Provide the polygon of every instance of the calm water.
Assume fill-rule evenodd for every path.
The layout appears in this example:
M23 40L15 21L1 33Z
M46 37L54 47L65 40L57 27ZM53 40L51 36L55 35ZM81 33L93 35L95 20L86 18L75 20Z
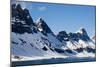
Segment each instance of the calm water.
M85 58L58 58L54 59L56 58L49 59L35 60L21 61L14 61L13 60L12 65L15 65L11 67L22 66L34 65L38 65L49 64L53 64L64 63L68 63L81 62L89 62L96 61L96 58L92 58L89 57Z

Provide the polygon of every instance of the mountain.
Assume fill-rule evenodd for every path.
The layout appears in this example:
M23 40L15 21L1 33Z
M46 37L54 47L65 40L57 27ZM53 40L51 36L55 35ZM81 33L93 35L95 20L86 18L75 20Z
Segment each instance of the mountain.
M30 15L28 10L26 9L22 9L20 4L16 5L17 4L13 4L12 7L12 12L11 16L12 16L11 20L12 24L11 22L12 26L12 32L19 33L21 34L27 32L27 33L31 33L35 32L36 34L36 28L34 27L36 27Z
M82 57L86 56L90 57L88 56L94 57L95 55L95 44L92 40L88 35L85 29L84 28L80 29L81 30L75 33L66 33L66 31L60 31L56 36L53 32L49 27L46 22L46 21L43 20L43 18L39 18L37 21L33 21L33 20L30 14L28 9L22 9L21 5L19 4L12 4L11 7L11 30L12 28L11 33L11 53L13 60L16 60L21 59L19 60L30 58L35 59L52 58L59 58L64 56L67 57L72 56L76 57L81 55L79 54L82 54Z
M61 31L57 34L57 38L62 42L63 41L68 41L68 37L69 38L67 33L65 32L67 31Z
M13 13L12 11L11 23L12 27L11 40L12 44L11 45L11 51L12 55L17 56L38 56L53 55L61 55L54 50L55 49L60 49L60 48L62 45L61 41L60 43L59 41L53 33L45 22L41 19L42 18L38 19L37 23L34 23L30 15L28 10L26 9L22 9L20 5L13 4L12 7L12 9ZM43 29L41 32L40 28ZM14 10L16 11L13 11Z
M80 32L77 33L80 39L82 39L84 41L89 41L90 39L85 29L83 27L82 29L81 27Z
M64 45L65 43L68 48L67 49L69 48L70 49L77 51L79 53L84 51L84 50L88 52L92 52L95 53L95 44L92 40L92 38L91 40L87 33L85 29L84 28L80 29L78 32L74 33L68 33L68 34L64 31L59 32L57 36L57 38L61 41L63 41Z

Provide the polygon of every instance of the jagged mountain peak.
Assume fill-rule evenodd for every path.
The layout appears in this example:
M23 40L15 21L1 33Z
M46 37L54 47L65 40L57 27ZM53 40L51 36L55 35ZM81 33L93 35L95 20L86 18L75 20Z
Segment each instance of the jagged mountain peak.
M87 35L86 29L82 27L75 33L78 33Z
M48 26L46 22L44 21L42 17L39 17L36 21L37 26L44 26L42 25Z
M39 17L36 22L38 23L44 21L42 17Z
M46 23L42 18L43 17L41 17L37 19L36 24L39 31L46 35L48 34L46 33L53 33L49 27Z
M80 28L80 29L76 34L78 35L79 39L81 39L85 41L89 41L90 39L89 34L88 36L87 32L85 28Z
M64 41L68 40L68 33L67 35L66 31L60 31L57 35L57 37L61 42Z
M80 30L79 31L75 33L71 32L67 34L66 31L61 31L57 34L57 38L61 41L67 41L71 40L76 41L82 40L85 41L89 41L90 39L90 38L87 33L85 29L86 28L80 28Z
M12 7L12 11L11 16L12 14L12 21L11 19L12 23L12 32L19 33L21 34L27 32L27 33L31 33L36 32L35 26L36 27L34 22L30 14L28 9L24 8L26 9L22 9L22 6L19 4L13 4L11 5Z
M35 24L30 14L28 9L27 8L23 9L22 10L22 6L20 4L16 4L15 12L14 10L12 13L13 16L11 17L16 17L14 18L18 20L23 24L23 23L29 26L35 26ZM21 22L21 21L22 21L23 22Z
M17 4L17 8L22 9L20 4Z

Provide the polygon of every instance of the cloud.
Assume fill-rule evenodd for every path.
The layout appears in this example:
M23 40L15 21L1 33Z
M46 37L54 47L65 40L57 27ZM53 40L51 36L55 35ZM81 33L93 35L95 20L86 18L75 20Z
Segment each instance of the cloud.
M43 11L44 11L48 8L44 6L40 6L42 7L38 7L38 10Z

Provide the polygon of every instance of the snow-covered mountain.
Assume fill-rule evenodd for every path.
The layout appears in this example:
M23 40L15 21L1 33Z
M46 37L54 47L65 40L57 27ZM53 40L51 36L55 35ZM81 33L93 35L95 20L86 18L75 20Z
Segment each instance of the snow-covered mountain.
M17 60L20 59L20 60L22 59L29 58L27 59L32 58L33 60L36 59L40 59L42 56L43 60L45 58L54 58L67 57L71 56L76 57L95 57L95 44L93 40L92 42L92 40L88 35L85 29L83 28L78 31L79 32L73 33L66 33L66 31L63 31L59 32L56 36L53 32L42 18L40 18L36 21L33 21L33 20L27 8L23 9L22 8L20 4L15 5L17 4L12 4L11 7L11 30L12 28L11 37L11 53L12 57L15 61L16 58Z
M95 53L95 43L91 40L86 31L83 27L82 29L79 29L81 30L75 33L70 33L68 34L64 31L59 32L58 36L57 34L58 39L64 43L65 43L68 48L67 49L69 48L70 49L77 51L79 54L79 52L83 52L84 50L88 52L92 52Z

